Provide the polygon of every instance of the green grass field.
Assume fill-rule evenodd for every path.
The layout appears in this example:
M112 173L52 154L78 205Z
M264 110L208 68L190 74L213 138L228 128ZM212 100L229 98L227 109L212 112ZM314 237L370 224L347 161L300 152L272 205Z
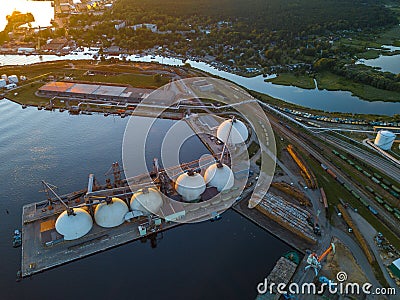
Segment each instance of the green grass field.
M12 100L21 104L34 105L44 105L48 103L49 103L49 99L36 96L35 93L39 87L43 85L42 81L36 83L32 83L25 86L21 87L6 94L6 98Z
M393 91L384 90L376 88L371 86L358 83L352 81L348 79L334 74L329 72L321 72L316 75L317 80L319 89L336 90L343 90L352 92L352 94L366 100L371 101L380 101L395 102L400 101L400 93Z
M33 105L45 105L49 103L49 99L36 96L35 94L39 87L45 84L43 80L51 76L58 81L67 78L77 81L97 82L104 83L112 83L126 85L130 85L134 87L155 89L169 82L169 76L156 76L152 74L145 73L141 70L132 65L127 64L123 65L98 65L94 66L91 62L83 61L75 61L71 64L64 61L57 62L50 62L35 64L28 66L5 66L0 68L0 72L7 74L26 75L28 80L25 82L21 82L22 86L12 91L5 91L6 98L22 104ZM99 71L108 73L102 74L96 73L92 76L87 74L89 69L92 72ZM58 102L54 100L54 104L57 106ZM158 67L152 66L152 70ZM148 66L143 63L143 67ZM63 102L59 104L63 107Z
M283 74L279 74L276 78L266 80L267 82L271 82L274 84L276 84L288 86L295 86L306 89L314 89L315 85L312 77L305 75L297 75L290 73L281 73Z
M323 72L317 73L316 78L318 85L318 89L324 90L337 91L341 90L346 91L350 91L354 95L369 101L378 101L395 102L400 101L400 93L376 88L371 86L355 82L327 71ZM266 80L275 84L290 86L296 86L300 88L309 89L315 88L313 78L307 75L301 75L297 76L290 73L284 73L275 78Z
M360 59L373 59L378 58L381 52L380 50L371 49L356 56Z

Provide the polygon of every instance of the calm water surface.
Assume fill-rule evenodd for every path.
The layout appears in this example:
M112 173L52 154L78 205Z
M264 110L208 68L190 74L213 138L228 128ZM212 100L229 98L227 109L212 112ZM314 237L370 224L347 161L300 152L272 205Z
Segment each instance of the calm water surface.
M380 69L385 72L390 72L395 74L399 74L400 72L400 55L396 55L386 56L381 55L377 58L373 59L363 60L363 64L367 65L368 66L381 68Z
M225 213L221 221L181 226L166 232L156 248L152 250L149 243L131 243L34 276L19 283L15 283L15 275L20 266L21 249L14 249L11 245L13 229L21 227L21 210L23 204L44 199L40 184L41 178L57 185L61 194L85 187L89 173L94 173L100 181L104 182L104 174L114 161L121 161L121 143L127 119L100 116L71 116L66 113L39 111L33 107L22 110L20 106L6 100L0 100L0 192L0 252L2 265L0 269L0 299L119 299L255 299L257 283L273 268L276 261L289 247L231 210ZM158 142L165 132L165 128L172 125L172 121L162 120L153 129L151 138L155 146L149 155L148 160L158 155ZM183 150L182 159L196 159L207 150L198 140L193 140L193 145L188 144L189 149Z

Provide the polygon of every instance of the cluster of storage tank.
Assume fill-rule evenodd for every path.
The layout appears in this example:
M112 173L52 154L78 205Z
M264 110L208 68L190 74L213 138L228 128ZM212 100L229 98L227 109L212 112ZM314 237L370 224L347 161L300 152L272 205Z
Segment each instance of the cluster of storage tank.
M191 170L180 175L175 182L175 189L177 193L181 195L182 199L187 202L195 202L200 199L207 186L214 187L220 192L231 189L234 184L234 175L230 167L218 161L216 161L205 170L204 177L199 173ZM78 239L86 235L93 228L93 220L91 215L83 208L75 208L64 211L58 218L55 225L57 232L64 236L64 240L73 240ZM114 197L97 205L94 212L94 220L99 227L110 228L119 226L125 222L126 215L129 213L129 208L126 202L119 198ZM162 195L157 188L145 188L134 193L131 198L129 204L131 210L141 212L145 214L157 214L163 205ZM218 138L225 143L236 144L242 143L248 139L248 132L246 127L240 120L227 120L220 125L217 132Z
M0 88L6 87L8 83L9 84L14 84L16 85L19 81L19 79L17 75L13 75L7 76L6 74L2 74L4 75L1 75L0 84ZM26 77L24 76L20 76L21 81L22 80L26 80Z
M65 211L57 218L55 226L57 232L64 236L64 240L73 240L81 238L89 232L93 226L93 220L88 211L82 208L74 208ZM114 197L109 200L101 203L97 205L94 211L94 220L97 225L104 228L111 228L119 226L125 222L125 216L128 214L129 210L127 203L123 200L119 198ZM145 214L158 212L163 204L162 196L156 188L141 189L132 195L129 205L132 211L140 211Z
M181 174L176 181L175 185L175 189L182 197L185 202L194 202L200 199L202 194L206 190L206 186L215 187L218 192L231 189L234 184L234 176L230 167L218 161L208 167L204 173L204 177L197 173L191 170L189 172ZM221 123L217 130L217 138L226 144L235 145L243 143L248 139L248 130L245 124L239 120L235 119L230 119Z
M187 172L180 175L177 179L175 183L175 189L179 195L181 195L183 200L187 202L194 202L200 199L202 194L206 190L206 186L215 187L217 190L219 192L231 189L234 184L234 176L231 168L226 165L219 162L215 162L207 168L204 174L204 177L200 174L191 170Z
M234 184L234 178L232 170L227 165L217 162L208 167L205 172L204 177L198 173L191 171L181 174L176 181L175 186L176 191L181 195L184 201L191 202L196 201L201 198L201 194L206 190L206 185L214 187L220 192L232 188ZM86 235L93 228L93 220L88 211L83 208L74 208L65 211L57 218L55 226L58 233L64 236L64 240L73 240L78 239ZM94 222L99 226L105 228L111 228L119 226L125 222L125 217L130 212L127 204L124 200L114 197L108 201L104 201L97 205L94 211ZM150 213L157 214L163 205L163 200L160 192L155 188L146 188L138 191L133 194L130 200L129 206L132 211L139 211L145 214Z

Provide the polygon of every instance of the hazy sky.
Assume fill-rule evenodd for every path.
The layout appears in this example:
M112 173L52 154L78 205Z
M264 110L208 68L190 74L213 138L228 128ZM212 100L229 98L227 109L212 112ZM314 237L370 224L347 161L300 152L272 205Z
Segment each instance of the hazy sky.
M30 12L34 15L35 19L35 23L32 23L33 27L39 26L49 26L51 21L54 17L54 10L51 6L51 1L39 1L17 0L0 0L0 8L1 6L0 15L0 31L3 30L7 23L6 16L10 14L15 10L21 11L23 13Z

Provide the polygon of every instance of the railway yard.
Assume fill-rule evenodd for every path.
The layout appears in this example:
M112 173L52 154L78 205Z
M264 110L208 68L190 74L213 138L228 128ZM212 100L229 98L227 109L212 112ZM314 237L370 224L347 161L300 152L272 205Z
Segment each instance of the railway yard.
M377 285L395 288L399 295L400 280L388 268L397 257L400 250L400 165L366 147L363 143L331 130L319 130L327 125L322 121L316 121L311 127L309 122L255 99L241 98L233 105L215 105L211 100L196 98L177 103L172 107L162 102L148 104L148 108L139 110L142 116L159 116L153 111L164 106L163 118L180 119L185 116L188 124L215 157L221 153L224 158L224 147L222 141L216 138L218 126L233 116L248 122L249 137L245 144L248 149L253 143L257 144L247 169L250 175L245 183L239 175L243 167L234 169L235 179L245 187L243 193L235 199L233 190L221 194L209 208L204 201L198 208L185 209L186 216L211 217L225 209L227 202L233 202L232 209L244 216L289 244L305 257L298 265L291 281L310 282L316 279L312 271L303 272L310 253L321 253L334 241L354 267L352 275L355 280L367 279ZM23 242L27 244L24 249L22 277L65 263L55 259L50 263L39 257L40 264L29 260L35 252L40 253L63 251L67 251L71 261L87 255L143 237L138 228L151 226L152 222L145 222L140 218L122 226L129 228L129 236L123 236L121 227L117 227L118 239L109 239L110 232L106 233L98 227L82 240L75 242L63 241L56 233L54 223L61 211L53 211L47 216L46 202L24 207ZM67 110L72 114L113 114L122 117L130 116L141 101L151 90L112 86L119 96L107 95L107 84L67 82L62 84L55 82L42 87L40 97L60 97L53 104L37 108L53 111L57 108L61 112ZM248 109L249 103L255 103L263 109L273 130L276 143L276 154L266 154L264 146L269 144L270 135L259 136L255 133L265 126L259 123L259 111ZM322 263L321 274L335 280L333 270L341 270L339 261L331 252ZM91 99L81 91L71 102L58 101L72 96L69 88L79 84L96 94L96 99ZM39 221L50 216L53 223L49 225L53 233L43 247L44 235ZM277 164L273 175L260 161L271 155ZM263 188L257 179L267 176L274 176L266 194L259 193ZM148 230L148 234L174 227L176 223L169 221ZM372 130L366 124L346 125L346 130ZM178 94L185 93L189 87L178 83L171 88ZM88 203L85 195L91 191L87 189L77 196L76 204ZM198 112L214 115L219 117L197 117ZM58 203L58 209L64 208L53 194L53 201ZM369 235L366 224L371 227L375 235ZM30 244L29 235L35 236L35 244ZM34 223L34 232L29 233L32 228L27 225ZM79 252L79 247L85 250L86 255ZM237 90L235 96L246 92ZM37 219L28 219L38 213ZM103 90L101 95L93 89ZM106 195L115 194L111 189ZM62 85L62 92L56 90ZM130 101L120 100L131 97ZM103 94L110 98L102 99ZM219 90L222 96L225 91ZM243 112L248 113L245 118Z

